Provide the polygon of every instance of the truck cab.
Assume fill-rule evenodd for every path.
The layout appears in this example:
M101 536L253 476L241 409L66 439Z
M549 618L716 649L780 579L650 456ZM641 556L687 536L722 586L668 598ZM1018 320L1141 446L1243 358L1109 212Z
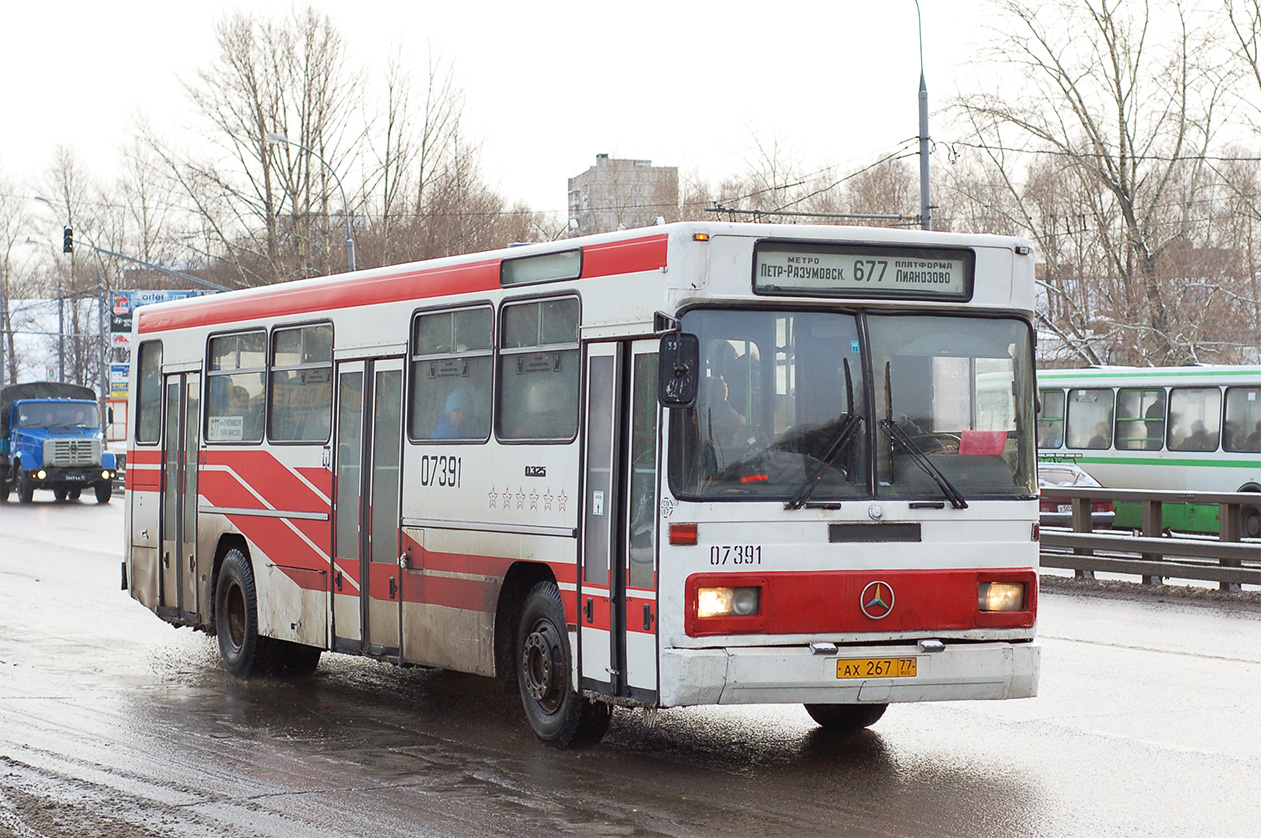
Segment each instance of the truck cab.
M98 502L105 503L111 499L116 464L114 454L106 450L95 393L88 387L48 382L10 385L0 390L0 501L6 501L14 489L22 503L32 502L35 489L51 490L57 500L78 499L84 489L92 488Z

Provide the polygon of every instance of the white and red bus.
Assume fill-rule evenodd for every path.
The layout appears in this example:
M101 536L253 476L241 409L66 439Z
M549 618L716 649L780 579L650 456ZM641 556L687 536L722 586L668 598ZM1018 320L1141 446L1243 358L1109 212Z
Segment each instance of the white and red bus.
M217 634L223 661L234 675L311 673L326 650L493 676L519 689L529 722L543 742L562 747L598 741L615 706L658 708L708 704L801 703L824 728L869 726L892 702L1030 697L1036 694L1040 655L1035 636L1038 549L1032 309L1034 262L1026 241L1002 237L859 228L689 222L344 274L145 307L135 317L128 462L126 587L164 620Z

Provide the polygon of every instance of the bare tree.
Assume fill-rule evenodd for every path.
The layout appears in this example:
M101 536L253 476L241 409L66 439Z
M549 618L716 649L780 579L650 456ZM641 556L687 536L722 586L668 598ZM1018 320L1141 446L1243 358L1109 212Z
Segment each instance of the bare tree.
M233 265L238 283L247 285L271 282L279 278L328 272L338 267L345 217L333 220L334 209L353 213L359 204L353 182L343 207L336 172L350 173L353 150L362 134L354 119L362 88L360 75L350 69L343 40L330 19L307 7L278 22L237 13L216 25L217 58L185 86L191 102L207 121L201 132L214 152L206 157L186 154L148 132L146 137L191 213L199 220L188 241L201 249L203 258L224 258ZM266 135L277 132L298 145L272 144Z
M1009 208L1004 215L1036 240L1042 253L1056 253L1056 238L1063 234L1065 213L1037 206L1035 179L1021 176L1012 163L1022 163L1025 174L1032 170L1031 155L1056 158L1057 178L1074 187L1085 224L1107 256L1107 270L1092 279L1109 287L1111 301L1139 302L1138 310L1095 309L1090 314L1094 325L1074 324L1064 332L1085 340L1083 331L1095 331L1094 342L1108 347L1112 359L1164 363L1192 360L1198 355L1193 312L1184 312L1178 304L1185 278L1177 275L1170 249L1189 240L1185 205L1198 201L1211 177L1204 162L1219 124L1229 76L1214 59L1212 36L1194 27L1196 18L1180 0L1126 3L1121 0L1003 0L999 4L1006 27L994 49L994 57L1019 78L1019 93L988 92L964 97L957 106L981 164L996 173L985 181L1005 190ZM1074 295L1054 286L1066 275L1060 265L1045 278L1053 295L1068 300ZM1101 347L1078 344L1081 356L1089 361L1102 357ZM1103 268L1091 259L1091 270Z

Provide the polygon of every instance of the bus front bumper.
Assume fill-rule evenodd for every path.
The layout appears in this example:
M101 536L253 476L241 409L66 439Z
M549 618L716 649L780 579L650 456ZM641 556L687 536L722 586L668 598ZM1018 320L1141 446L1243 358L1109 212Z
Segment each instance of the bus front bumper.
M665 649L662 656L661 705L807 703L836 704L1025 698L1037 695L1041 647L1034 642L945 642L939 651L925 652L916 644L840 646L836 654L815 654L808 646L711 649ZM862 677L863 672L886 669L882 661L903 661L914 658L915 675L907 677ZM890 663L888 671L904 668L908 664ZM857 677L838 677L847 672Z

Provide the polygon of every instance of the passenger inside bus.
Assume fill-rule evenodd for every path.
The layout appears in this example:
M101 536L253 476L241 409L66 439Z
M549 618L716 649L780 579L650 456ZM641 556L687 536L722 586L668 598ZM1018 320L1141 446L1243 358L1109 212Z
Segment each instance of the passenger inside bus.
M1209 451L1216 449L1216 440L1208 435L1204 421L1196 420L1192 423L1190 434L1179 448L1183 450L1202 451Z
M468 438L472 435L469 426L471 403L471 398L465 390L455 390L448 395L441 418L430 435L432 439L449 439Z
M1108 423L1101 422L1096 424L1096 433L1087 443L1086 448L1093 449L1101 449L1109 447L1110 443L1110 427Z
M697 403L699 421L702 432L726 457L720 456L720 461L730 461L733 454L749 436L748 422L728 401L729 390L725 381L721 376L715 375L702 380Z

